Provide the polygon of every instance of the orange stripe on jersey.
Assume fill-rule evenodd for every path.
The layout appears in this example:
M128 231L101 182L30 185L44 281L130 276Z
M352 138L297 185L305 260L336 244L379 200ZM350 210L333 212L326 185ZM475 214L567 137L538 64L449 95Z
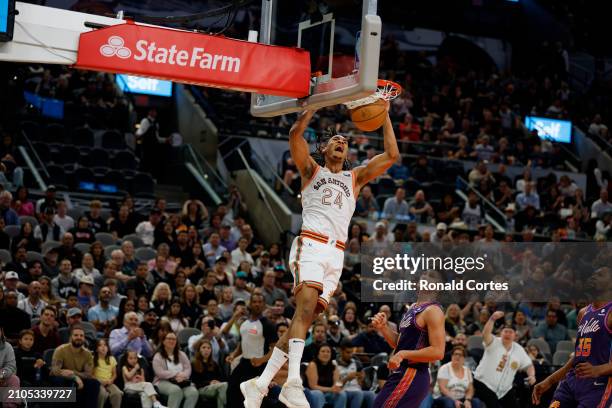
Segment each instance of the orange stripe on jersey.
M357 182L356 178L356 174L354 170L351 170L352 180L352 184L353 196L355 200L357 200L356 193L356 184Z
M303 229L301 232L303 234L309 234L318 237L322 239L328 240L328 237L325 235L312 231Z
M605 408L607 407L607 403L610 398L612 394L612 377L610 377L607 384L604 394L600 403L597 408Z
M317 164L316 167L311 176L302 186L301 191L303 191L311 182L314 179L320 168L319 164L318 166Z
M383 408L396 408L399 402L409 388L416 375L416 368L407 368L407 369L402 379L396 388L387 400Z

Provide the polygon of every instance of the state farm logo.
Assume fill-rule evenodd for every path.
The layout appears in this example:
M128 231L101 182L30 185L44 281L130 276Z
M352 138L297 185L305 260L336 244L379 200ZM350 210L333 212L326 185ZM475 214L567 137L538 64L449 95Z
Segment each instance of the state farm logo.
M116 56L120 58L125 59L129 58L132 54L130 49L124 46L124 38L117 36L110 36L108 39L107 44L102 45L100 48L100 52L103 56L107 57L111 57Z

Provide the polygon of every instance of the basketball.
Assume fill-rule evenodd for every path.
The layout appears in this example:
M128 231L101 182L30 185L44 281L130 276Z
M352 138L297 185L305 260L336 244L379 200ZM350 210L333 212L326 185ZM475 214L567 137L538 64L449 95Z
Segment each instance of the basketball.
M356 127L363 131L374 131L380 128L384 123L386 119L386 102L379 98L376 102L354 108L355 109L350 110L350 116L352 121Z

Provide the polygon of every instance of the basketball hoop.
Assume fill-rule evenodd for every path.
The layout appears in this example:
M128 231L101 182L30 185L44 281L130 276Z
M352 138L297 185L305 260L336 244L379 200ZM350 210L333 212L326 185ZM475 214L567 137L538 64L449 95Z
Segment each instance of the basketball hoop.
M380 99L387 101L394 99L399 96L402 92L402 87L398 84L392 81L381 79L379 79L377 83L378 87L374 94L354 101L350 101L343 103L349 109L353 109L357 107L370 104L375 102Z

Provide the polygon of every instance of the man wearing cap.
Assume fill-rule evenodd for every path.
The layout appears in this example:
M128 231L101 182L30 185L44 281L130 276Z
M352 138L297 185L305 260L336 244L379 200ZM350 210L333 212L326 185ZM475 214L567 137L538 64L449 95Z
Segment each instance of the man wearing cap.
M13 271L8 271L4 273L3 286L5 293L9 291L15 291L17 295L19 301L25 299L25 295L18 291L19 277L17 273Z
M56 193L56 187L53 185L49 185L45 193L45 197L38 200L36 204L36 213L45 213L47 208L51 207L55 210L57 206Z
M510 203L505 207L504 211L505 217L504 219L506 227L506 232L511 233L515 232L515 225L516 223L514 218L516 209L515 210L515 205L514 203Z
M209 236L208 242L202 246L203 252L209 264L209 265L213 265L218 257L220 257L227 249L220 244L220 237L218 233L214 232Z
M18 308L26 312L32 318L39 318L43 309L48 305L40 298L41 290L41 286L40 282L36 281L32 281L28 286L28 297L22 300L18 304Z
M231 232L231 224L227 222L222 222L221 228L219 232L220 238L220 245L226 248L230 252L237 248L237 241L233 239Z
M17 213L11 208L12 199L12 195L9 191L5 190L0 193L0 216L4 221L6 225L19 225L19 217Z
M441 243L444 237L445 235L446 237L447 229L448 229L446 224L442 222L441 222L436 225L436 229L435 233L431 235L431 242L434 243Z
M515 392L513 388L514 378L519 370L527 372L529 384L533 385L535 381L535 369L530 358L521 345L515 342L516 331L511 324L507 324L502 328L500 338L492 334L495 321L505 317L504 311L495 311L483 328L483 336L484 354L475 372L474 383L476 394L481 401L485 403L487 407L500 407L509 408L515 406Z
M256 261L252 268L253 272L257 275L262 275L264 271L268 270L268 269L272 268L271 258L270 257L270 253L267 251L262 251L260 256ZM284 268L283 271L285 271Z
M76 325L81 325L85 331L85 335L86 339L89 344L93 344L96 340L97 334L92 324L84 324L82 319L83 315L83 311L77 307L73 307L68 309L66 313L66 323L68 328L71 328Z
M79 283L79 288L77 294L78 301L80 306L86 310L90 307L95 306L94 287L95 283L92 275L85 275L80 278Z
M383 212L382 217L388 220L398 220L405 219L409 218L409 208L407 203L405 200L405 188L399 187L396 191L394 197L389 197L385 202L383 208Z
M391 242L388 236L387 223L383 221L378 221L375 225L375 233L369 238L368 243L373 246L374 250L383 249L387 249Z
M59 241L65 232L60 226L56 224L54 220L55 210L55 206L46 206L44 213L43 222L35 227L34 232L34 238L38 240L43 243L48 242L55 241Z
M134 312L129 312L125 314L123 322L124 327L115 329L110 332L109 343L110 350L113 355L117 357L127 351L135 351L138 355L142 355L148 358L152 357L153 351L149 342L146 337L143 329L139 325L138 315Z
M248 289L247 285L247 281L248 277L246 272L242 271L238 271L235 278L234 285L232 288L233 295L233 299L242 299L248 302L251 295Z
M156 229L160 223L161 219L161 211L157 208L153 208L150 213L149 219L138 224L135 231L137 235L141 238L145 245L152 246L154 242L154 234Z
M340 329L340 325L341 323L340 318L336 315L331 315L328 320L327 333L327 337L326 342L334 349L338 348L346 338L342 333Z

